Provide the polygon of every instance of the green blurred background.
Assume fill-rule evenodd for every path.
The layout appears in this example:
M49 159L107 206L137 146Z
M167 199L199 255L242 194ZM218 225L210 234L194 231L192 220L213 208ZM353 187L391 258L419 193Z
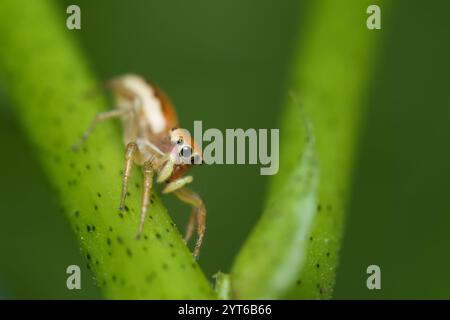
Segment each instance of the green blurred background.
M396 0L382 16L389 15L390 21L383 21L383 30L384 40L379 46L380 55L366 103L367 112L361 137L341 260L337 276L336 298L450 298L450 202L447 197L450 181L450 151L446 147L450 134L446 124L450 119L450 100L447 87L450 74L450 22L448 18L450 4L447 0L419 1ZM275 128L282 103L288 91L286 86L290 60L299 28L306 15L309 1L281 0L243 0L209 1L205 0L129 1L59 1L62 18L68 4L78 4L82 11L82 31L73 31L100 80L124 73L135 72L155 81L167 91L176 105L182 125L190 129L194 120L203 120L203 128ZM5 92L0 88L0 125L2 182L0 192L0 298L100 298L89 277L83 277L81 291L67 291L65 268L71 264L84 265L72 232L46 182L45 177L15 121ZM195 188L204 198L208 209L207 234L200 263L209 278L218 270L228 271L234 256L261 212L267 178L259 176L259 166L209 166L195 170ZM366 287L366 267L371 264L380 265L382 272L382 290L369 291ZM189 209L169 197L163 197L173 217L180 226L186 222ZM361 27L365 27L365 12L361 12Z

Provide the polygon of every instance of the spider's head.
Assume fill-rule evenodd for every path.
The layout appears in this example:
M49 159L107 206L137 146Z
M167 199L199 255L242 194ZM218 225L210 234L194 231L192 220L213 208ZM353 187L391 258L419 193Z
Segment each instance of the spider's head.
M183 129L175 128L170 131L170 136L171 148L167 155L165 162L159 174L157 181L160 183L166 181L175 179L179 177L192 165L198 165L203 163L202 150L196 143L187 130Z
M197 165L202 164L203 161L201 148L196 143L187 130L178 128L173 128L170 133L170 139L172 144L171 157L176 165Z

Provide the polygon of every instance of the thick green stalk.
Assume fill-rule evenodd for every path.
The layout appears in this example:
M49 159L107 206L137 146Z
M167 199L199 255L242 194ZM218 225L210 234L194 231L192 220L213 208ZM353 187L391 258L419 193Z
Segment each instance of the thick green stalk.
M118 212L124 154L124 148L117 128L111 123L102 123L79 152L73 152L70 147L81 135L95 115L107 107L103 98L84 99L85 94L95 87L99 82L91 73L83 56L74 42L72 31L66 30L65 17L65 8L56 9L52 1L3 0L0 4L0 71L14 105L14 109L41 161L51 183L60 196L63 206L78 239L83 253L96 281L107 298L164 298L175 299L194 298L201 299L214 297L211 287L188 250L158 197L154 197L145 226L144 235L140 240L135 239L138 224L141 187L141 177L138 167L134 172L130 185L126 211ZM33 192L25 187L23 192ZM17 157L22 155L7 155Z
M376 49L375 44L381 31L366 29L366 9L371 4L380 4L381 1L353 0L340 1L321 0L311 2L311 9L304 15L309 18L304 32L300 32L299 48L292 71L291 91L294 98L290 98L284 110L280 128L281 144L279 173L271 182L267 206L260 220L236 259L231 274L232 291L235 298L331 298L333 289L336 269L353 162L357 145L365 93L372 74ZM312 127L309 138L302 124L299 108L304 108L306 122Z

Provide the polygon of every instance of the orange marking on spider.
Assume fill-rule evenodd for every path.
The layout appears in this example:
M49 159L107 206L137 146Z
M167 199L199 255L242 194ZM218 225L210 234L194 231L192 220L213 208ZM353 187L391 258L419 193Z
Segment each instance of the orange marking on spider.
M161 192L165 194L172 193L183 202L192 206L192 212L186 229L185 242L188 242L196 225L198 236L193 255L197 259L205 232L205 226L206 210L203 202L199 195L185 186L193 181L192 176L183 176L191 166L203 163L202 151L186 130L178 128L178 121L176 113L169 99L159 87L146 81L140 76L132 74L127 74L115 78L105 83L105 87L111 89L116 106L113 110L100 113L94 118L90 125L74 148L86 141L98 123L105 120L116 118L121 118L123 126L123 140L126 147L125 156L125 161L119 210L124 209L127 192L128 182L133 164L141 165L143 174L143 189L141 203L140 221L137 233L137 239L141 236L145 220L150 203L150 198L153 187L153 179L156 174L156 183L167 183Z

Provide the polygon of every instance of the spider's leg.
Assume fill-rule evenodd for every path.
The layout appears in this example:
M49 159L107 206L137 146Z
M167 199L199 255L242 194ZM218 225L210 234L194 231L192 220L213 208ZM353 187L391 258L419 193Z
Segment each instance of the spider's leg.
M194 228L195 228L196 220L196 210L194 209L192 209L188 222L186 229L185 235L183 241L187 244L192 236Z
M197 225L197 232L198 236L193 255L197 258L202 244L206 229L205 222L206 224L206 209L203 202L201 198L198 194L191 190L187 188L182 188L174 191L174 194L182 201L189 204L193 207L193 213L195 214Z
M145 162L143 166L143 178L144 178L142 198L141 202L141 206L140 223L138 228L138 232L136 237L139 238L142 233L147 212L150 202L150 198L152 190L154 171L152 165L152 160Z
M87 130L84 132L80 140L72 146L72 150L77 150L79 146L85 142L89 137L95 128L98 123L107 120L121 117L128 113L131 110L127 109L115 109L108 111L99 113L95 116Z
M177 195L177 191L184 187L187 184L192 182L193 180L192 176L185 176L187 177L180 178L173 181L169 182L166 186L161 192L165 194L169 193L173 193L177 196L183 201L188 203L191 204L191 202L187 201L185 201L182 199ZM186 228L186 233L184 239L185 243L187 243L191 237L196 223L196 212L195 208L193 208L187 225Z
M206 229L206 209L202 201L201 203L197 208L196 206L197 214L197 234L198 236L193 254L195 258L197 258L202 244Z
M120 201L119 210L123 210L124 209L125 201L127 195L128 181L130 177L134 161L136 156L136 152L139 151L138 148L137 144L133 142L129 142L126 147L125 158L125 164L122 181L122 188Z

